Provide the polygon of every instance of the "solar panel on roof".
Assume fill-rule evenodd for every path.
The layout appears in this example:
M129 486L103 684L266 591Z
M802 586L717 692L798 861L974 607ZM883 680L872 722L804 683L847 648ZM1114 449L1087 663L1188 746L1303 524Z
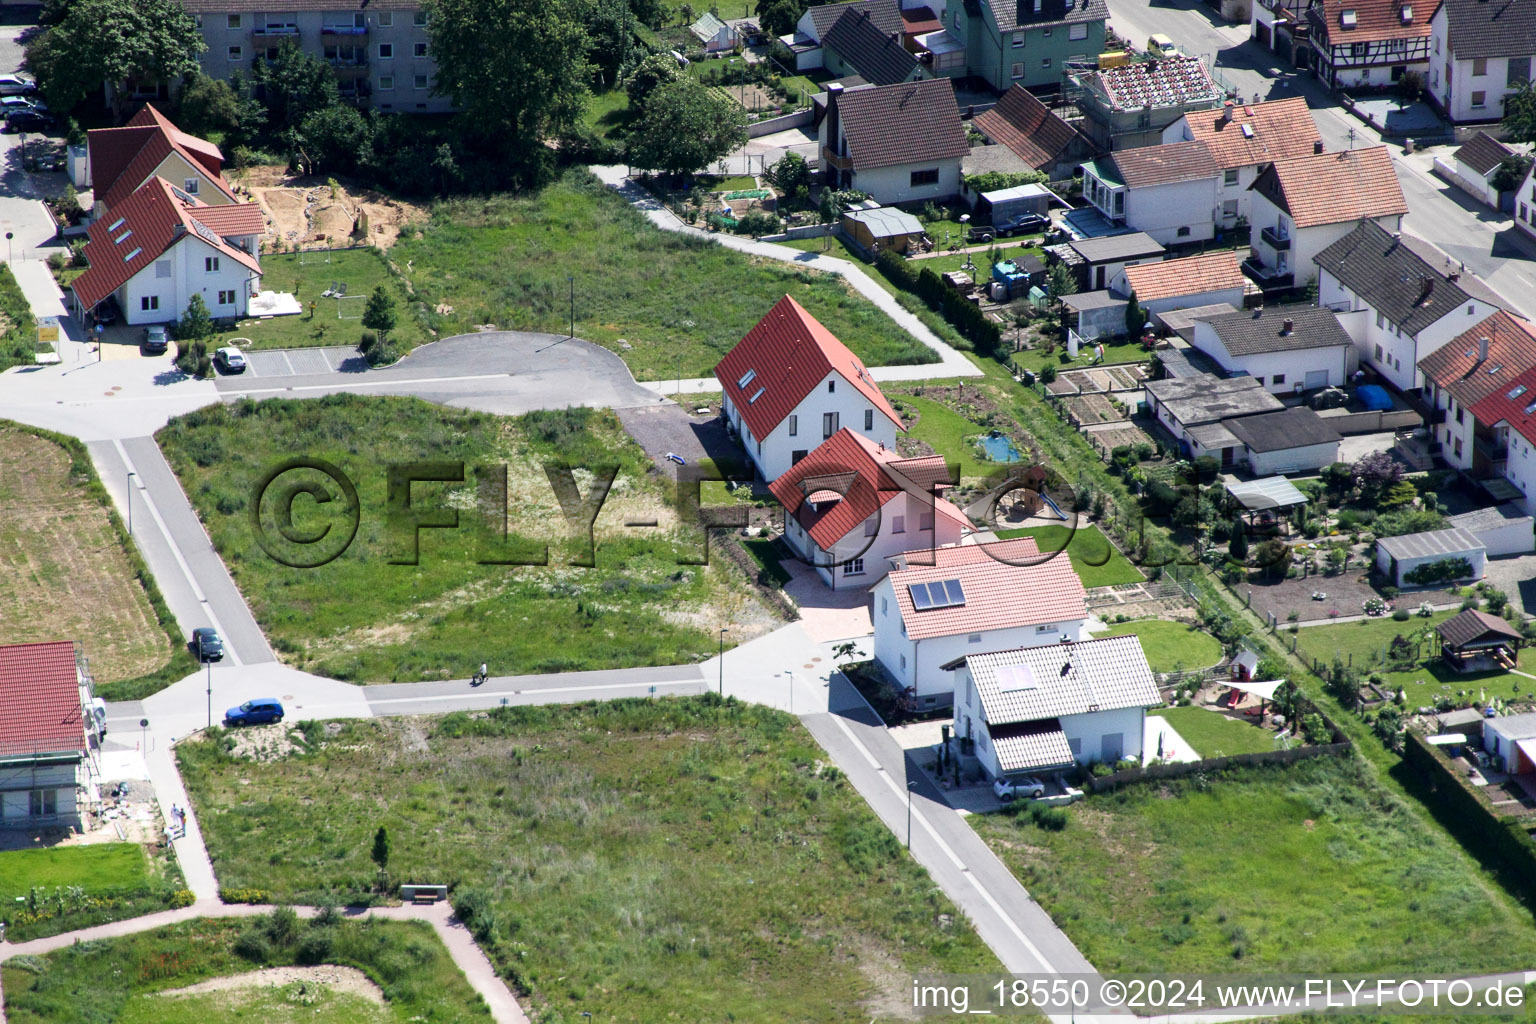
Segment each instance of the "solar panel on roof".
M956 579L944 581L943 587L946 587L949 604L953 606L965 605L965 596L960 581Z
M915 609L920 611L931 609L933 604L926 584L919 583L909 586L909 592Z
M1038 684L1031 667L1027 665L1005 665L996 669L995 674L999 687L1004 692L1015 692L1037 689Z
M199 236L209 243L217 246L219 243L219 239L212 231L200 222L194 219L192 222L194 228Z

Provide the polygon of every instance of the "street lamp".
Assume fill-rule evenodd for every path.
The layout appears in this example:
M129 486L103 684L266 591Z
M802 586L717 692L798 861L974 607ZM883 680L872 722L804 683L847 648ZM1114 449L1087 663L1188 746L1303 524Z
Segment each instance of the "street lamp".
M719 641L719 695L723 697L723 643L728 627L721 627Z
M568 275L568 281L570 288L570 338L574 340L574 279L573 275Z
M907 832L906 847L910 852L911 846L912 797L913 790L917 784L916 781L909 781L907 784Z
M8 244L8 263L13 262L13 248L12 241L14 237L14 232L10 231L7 231L5 236Z
M211 675L212 661L207 661L207 686L206 690L207 698L207 719L208 727L211 731L212 720L211 711Z
M135 472L129 471L127 474L127 509L128 531L131 537L133 534L133 506L132 497L133 485L132 481L136 476Z

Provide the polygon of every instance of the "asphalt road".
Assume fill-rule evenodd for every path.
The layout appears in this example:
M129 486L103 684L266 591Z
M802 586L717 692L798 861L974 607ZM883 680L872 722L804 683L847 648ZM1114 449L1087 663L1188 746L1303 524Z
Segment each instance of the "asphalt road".
M363 686L362 692L374 716L436 714L460 710L483 710L497 706L571 702L637 697L697 695L710 688L698 666L665 666L605 671L568 672L493 678L475 688L464 680L418 683L401 683Z

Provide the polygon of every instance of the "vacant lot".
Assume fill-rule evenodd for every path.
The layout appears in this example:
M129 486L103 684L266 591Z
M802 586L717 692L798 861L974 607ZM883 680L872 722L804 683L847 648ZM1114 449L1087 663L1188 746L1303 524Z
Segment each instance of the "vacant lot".
M1192 748L1200 758L1209 758L1275 750L1274 732L1262 728L1250 721L1242 721L1217 712L1198 707L1159 708L1149 713L1166 719L1174 729Z
M1482 972L1524 968L1536 959L1536 931L1528 913L1485 877L1465 852L1378 786L1357 762L1323 757L1287 767L1268 767L1135 785L1074 805L1064 831L1048 832L1023 817L977 816L970 820L1095 966L1104 971L1365 971Z
M1075 529L1057 525L999 530L997 536L1004 539L1022 536L1034 537L1042 554L1065 549L1084 586L1090 588L1140 582L1145 578L1139 569L1114 547L1094 524L1084 524Z
M253 349L357 345L364 329L360 321L368 298L378 285L384 285L395 302L397 326L389 336L407 349L431 339L408 302L407 295L378 252L361 248L328 253L270 254L262 256L263 289L294 293L306 310L302 314L241 321L236 327L220 335L220 343L232 343ZM322 294L344 285L347 298L322 298ZM312 314L309 310L310 302L316 303Z
M353 921L317 918L306 923L281 910L265 917L249 919L200 919L128 937L79 943L44 956L13 957L4 964L5 1011L11 1024L204 1024L211 1021L249 1020L266 1024L377 1024L412 1021L433 1024L477 1024L490 1021L490 1014L429 926L421 922ZM353 970L317 969L291 972L301 980L269 989L248 975L257 969L299 964L336 964ZM177 990L196 985L198 990L181 995Z
M505 196L440 203L420 235L402 238L390 255L437 314L441 334L459 333L485 322L506 329L567 331L573 290L576 334L616 350L639 380L703 376L784 294L790 294L870 365L929 362L936 355L895 327L883 313L836 278L737 253L709 240L660 230L585 171L572 172L533 198Z
M508 419L447 409L415 400L333 396L318 400L245 402L202 410L171 422L159 435L163 448L274 648L304 669L348 680L403 681L466 676L483 660L498 674L688 663L716 651L719 627L730 623L735 643L772 623L726 566L687 564L702 555L702 538L681 528L638 447L624 434L612 412L580 409ZM355 482L362 510L356 538L341 556L318 568L292 568L273 559L255 542L248 505L263 473L295 453L330 461ZM308 546L281 543L275 504L286 488L313 484L334 501L322 504L301 493L294 503L293 531L312 536L329 527L341 538L348 527L341 490L320 473L302 470L283 474L262 504L263 529L290 562L314 553ZM423 461L464 463L464 483L417 482L409 487L412 509L457 514L461 529L412 529L390 525L386 492L389 465ZM592 495L595 471L606 466L615 476L595 522L595 553L566 520L544 466L566 463L580 495ZM626 528L630 519L655 520L657 528Z
M499 708L486 715L341 723L341 732L314 752L261 763L233 760L217 740L179 745L178 752L222 884L267 887L277 898L307 899L320 892L359 893L375 884L371 837L382 824L392 837L391 875L452 883L456 906L475 905L494 958L532 992L534 1005L561 1009L567 1019L621 1020L858 1021L894 1015L913 969L995 971L995 961L970 929L789 715L707 697L539 708Z
M1467 690L1472 698L1491 697L1511 698L1517 693L1536 693L1536 680L1506 672L1463 673L1452 670L1439 657L1439 640L1432 628L1460 612L1444 610L1424 619L1416 615L1403 622L1388 618L1366 619L1344 624L1302 628L1297 635L1299 650L1329 665L1336 656L1359 669L1362 682L1378 672L1383 678L1382 688L1390 692L1402 686L1409 707L1432 706L1438 697L1449 697L1464 705L1469 701L1458 694ZM1395 635L1411 639L1420 634L1419 651L1421 658L1406 669L1390 671L1385 658ZM1517 666L1529 673L1530 652L1520 651Z
M1134 635L1139 637L1150 666L1156 673L1206 668L1219 663L1223 653L1220 643L1208 632L1181 622L1161 620L1144 620L1115 625L1105 631L1093 634L1095 638Z
M126 552L88 457L27 429L0 420L0 637L6 643L71 640L82 644L100 692L113 696L113 684L155 673L172 662L173 646L138 575L139 563Z

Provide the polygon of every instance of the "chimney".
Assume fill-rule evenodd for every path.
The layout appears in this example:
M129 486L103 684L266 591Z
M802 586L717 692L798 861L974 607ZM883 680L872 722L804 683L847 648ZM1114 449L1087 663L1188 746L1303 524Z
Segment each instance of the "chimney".
M1420 294L1415 304L1421 305L1429 299L1433 290L1433 279L1425 274L1420 277Z
M1479 337L1477 344L1478 362L1480 363L1486 361L1489 355L1491 340L1488 336Z
M1448 282L1454 283L1459 280L1460 273L1456 271L1451 271L1447 276Z
M1223 107L1220 120L1220 124L1225 125L1232 121L1234 113L1234 105L1231 101L1227 101Z
M1314 155L1321 155L1324 151L1324 142L1320 139L1314 141L1313 146L1313 151Z
M1294 323L1293 318L1285 318L1282 322L1281 336L1288 336L1293 333Z
M835 152L839 150L840 122L838 100L844 88L840 83L832 82L825 85L826 101L826 110L824 118L827 134L827 148ZM837 170L829 166L825 170L828 182L832 183L838 181Z

